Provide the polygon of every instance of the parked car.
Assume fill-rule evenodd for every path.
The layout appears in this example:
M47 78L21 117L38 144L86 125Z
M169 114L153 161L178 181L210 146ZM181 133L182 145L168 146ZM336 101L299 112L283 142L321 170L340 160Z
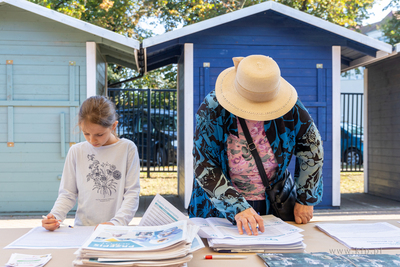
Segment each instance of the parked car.
M126 138L132 140L137 145L139 153L140 159L147 163L148 159L153 165L164 166L171 164L176 164L177 152L177 116L176 111L164 109L150 109L150 115L147 109L135 108L137 109L127 109L119 112L119 125L117 132L120 137ZM151 135L149 147L148 144L148 138L149 134Z
M363 138L364 140L363 132L363 128L357 125L353 124L341 123L341 157L342 161L349 165L361 165L363 162Z

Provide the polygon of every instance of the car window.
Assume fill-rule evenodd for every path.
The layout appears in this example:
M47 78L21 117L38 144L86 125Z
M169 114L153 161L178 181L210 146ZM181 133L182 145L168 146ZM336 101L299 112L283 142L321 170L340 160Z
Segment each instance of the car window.
M343 123L342 128L345 130L354 135L363 135L363 127L360 127L356 125L350 124L344 124Z
M363 135L363 128L355 126L352 126L352 130L351 128L353 134L362 135Z
M138 131L141 132L147 132L148 128L148 121L147 114L143 114L145 115L139 117L138 120L139 121L138 126Z

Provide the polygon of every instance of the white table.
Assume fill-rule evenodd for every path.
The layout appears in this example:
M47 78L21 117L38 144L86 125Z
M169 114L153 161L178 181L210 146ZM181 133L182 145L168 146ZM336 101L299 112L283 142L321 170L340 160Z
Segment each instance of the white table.
M46 267L68 267L72 266L72 262L75 258L74 253L77 249L48 249L44 250L40 249L2 249L6 246L29 231L31 229L23 228L18 228L14 229L0 229L0 266L3 266L9 259L11 254L14 253L31 254L38 255L51 253L52 259L48 264L47 262ZM315 227L316 221L305 225L295 225L305 230L301 233L304 235L304 243L307 245L306 252L322 252L347 251L347 247L322 232ZM222 260L204 260L204 255L215 254L210 248L206 247L193 253L193 258L188 264L189 267L198 267L211 266L220 267L223 261L224 265L229 264L229 267L260 266L260 267L265 266L260 258L254 253L242 253L239 255L247 255L248 259ZM382 222L384 221L372 220L354 220L352 221L340 221L337 223L369 223ZM383 249L382 254L400 254L400 249ZM385 220L385 221L394 225L400 227L398 220ZM226 253L219 253L220 255L224 255Z

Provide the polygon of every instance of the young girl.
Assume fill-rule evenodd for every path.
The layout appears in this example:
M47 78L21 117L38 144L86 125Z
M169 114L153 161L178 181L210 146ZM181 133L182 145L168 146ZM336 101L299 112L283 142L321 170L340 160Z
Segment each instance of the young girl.
M42 222L42 226L48 230L55 230L66 217L66 215L74 206L77 200L78 204L75 219L75 226L87 226L100 224L121 225L128 225L138 208L140 187L139 182L139 159L136 145L132 141L125 139L119 139L115 134L115 130L118 123L114 104L106 98L101 96L93 96L84 101L79 111L79 126L83 133L86 140L71 147L66 158L59 191L59 195L51 211Z

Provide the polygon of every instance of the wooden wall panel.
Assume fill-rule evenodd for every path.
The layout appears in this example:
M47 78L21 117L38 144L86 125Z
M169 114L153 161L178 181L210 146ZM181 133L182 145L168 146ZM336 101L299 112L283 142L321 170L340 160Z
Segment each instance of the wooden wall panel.
M207 93L214 89L218 75L225 69L233 66L232 57L259 54L270 56L277 62L280 67L282 76L295 87L301 100L309 111L320 131L323 141L325 156L323 171L324 181L324 192L323 201L318 207L332 207L332 63L332 44L336 44L335 37L303 23L299 23L279 15L272 15L268 12L268 15L257 15L235 21L184 37L180 39L180 43L189 42L194 42L194 107L195 113ZM210 67L206 70L203 66L204 61L210 63ZM293 174L295 159L293 158L290 168ZM322 68L317 70L317 64L322 64Z
M400 201L400 165L398 164L400 160L400 108L399 104L400 98L400 92L399 88L400 80L400 56L386 59L376 63L368 67L368 165L368 192L371 194Z
M0 7L0 160L0 214L17 212L48 211L56 199L64 162L63 151L68 152L70 140L74 141L79 132L75 121L79 105L86 97L86 39L100 40L100 38L92 36L79 30L14 7L5 5ZM8 147L7 143L10 139L11 132L14 147ZM64 113L64 126L60 125L60 116ZM6 60L13 60L12 65L7 65ZM7 98L7 92L12 92L11 98ZM12 107L12 114L9 113L10 107ZM12 121L10 126L10 117Z

